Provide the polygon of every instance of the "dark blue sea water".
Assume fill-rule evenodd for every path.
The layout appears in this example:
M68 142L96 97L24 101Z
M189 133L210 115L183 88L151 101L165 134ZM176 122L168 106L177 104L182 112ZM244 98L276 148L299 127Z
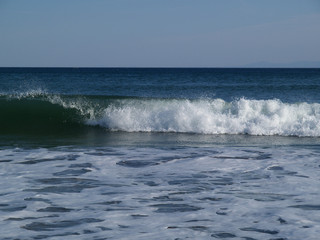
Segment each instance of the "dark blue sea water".
M0 68L0 231L2 239L298 239L318 239L320 228L320 69L226 69L96 68Z
M192 68L187 69L183 68L178 69L174 68L97 68L1 68L0 71L0 89L3 94L16 92L25 93L29 91L41 90L53 94L76 95L137 97L200 99L206 98L213 99L219 98L227 101L231 101L243 98L261 100L278 99L284 102L292 103L303 102L308 102L312 103L320 101L319 93L320 89L319 75L320 69L254 69Z

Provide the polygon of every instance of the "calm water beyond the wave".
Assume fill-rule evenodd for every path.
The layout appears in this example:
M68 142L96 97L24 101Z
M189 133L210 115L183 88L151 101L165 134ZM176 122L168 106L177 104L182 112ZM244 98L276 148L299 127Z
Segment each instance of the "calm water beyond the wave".
M77 239L226 239L258 240L263 239L318 240L320 235L320 69L137 69L115 68L111 69L33 68L0 68L0 239L48 239L52 240Z

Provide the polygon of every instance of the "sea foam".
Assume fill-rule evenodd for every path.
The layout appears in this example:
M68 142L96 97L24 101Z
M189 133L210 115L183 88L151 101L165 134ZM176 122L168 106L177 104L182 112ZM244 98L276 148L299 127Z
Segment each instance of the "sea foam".
M140 132L168 132L185 133L208 134L233 134L295 136L308 137L320 137L320 104L303 102L299 103L286 103L277 99L261 100L257 100L242 98L230 102L219 99L170 99L102 96L85 96L48 94L44 91L38 90L30 92L8 95L9 100L15 99L21 101L43 101L50 104L62 106L65 109L74 109L78 115L73 117L79 121L90 126L98 126L111 131Z
M230 102L227 102L221 99L206 100L176 100L172 99L168 100L154 99L143 100L139 99L119 100L118 104L112 104L105 108L99 115L87 120L86 123L90 125L96 125L104 127L110 130L133 132L172 132L189 133L212 134L239 134L262 135L301 136L320 136L320 104L300 103L292 104L284 103L279 100L249 100L244 98Z

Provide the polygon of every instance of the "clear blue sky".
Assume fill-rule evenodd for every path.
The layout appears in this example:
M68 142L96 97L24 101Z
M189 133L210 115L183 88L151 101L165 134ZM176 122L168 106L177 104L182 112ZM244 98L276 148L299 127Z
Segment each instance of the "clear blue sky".
M0 0L0 66L60 67L229 67L240 66L263 61L278 63L305 61L320 62L320 0L165 0Z

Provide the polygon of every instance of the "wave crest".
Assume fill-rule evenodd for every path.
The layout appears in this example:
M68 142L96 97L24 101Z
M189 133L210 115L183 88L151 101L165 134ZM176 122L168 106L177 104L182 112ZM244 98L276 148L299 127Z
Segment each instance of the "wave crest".
M231 102L226 102L220 99L208 100L157 100L154 99L150 100L123 100L120 104L116 105L112 104L103 110L102 115L86 121L88 125L98 125L112 130L116 130L132 132L171 132L190 133L213 134L239 134L262 135L303 136L320 136L320 104L315 103L311 104L306 103L292 104L283 103L279 100L255 100L241 99Z
M104 96L68 96L49 94L42 91L34 91L23 94L0 96L0 109L2 116L0 123L3 127L2 132L20 129L32 132L42 126L45 132L52 129L60 129L64 131L70 127L74 129L93 126L98 126L111 131L140 132L164 132L211 134L236 134L293 136L320 137L320 103L284 103L277 99L267 100L251 100L243 98L229 102L219 99L200 99L196 100L182 99L169 99L139 98Z

